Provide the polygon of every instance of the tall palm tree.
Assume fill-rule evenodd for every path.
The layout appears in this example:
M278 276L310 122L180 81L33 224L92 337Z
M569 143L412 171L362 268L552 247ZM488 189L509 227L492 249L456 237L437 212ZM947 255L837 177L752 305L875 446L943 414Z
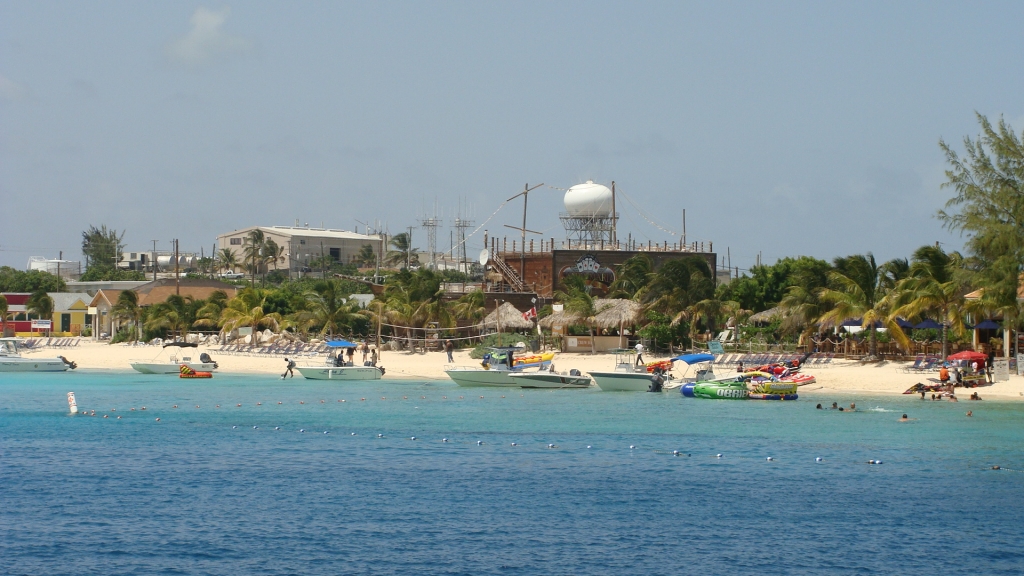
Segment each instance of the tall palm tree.
M406 267L414 263L418 263L418 250L412 247L409 233L401 233L392 236L388 243L389 247L394 249L388 251L385 257L385 263L390 266L395 266Z
M217 269L220 269L226 272L233 272L238 267L239 263L235 254L230 248L224 248L216 253L216 263Z
M131 322L134 334L133 341L141 340L142 334L142 323L143 309L139 306L138 295L134 290L123 290L119 295L117 300L111 310L112 317L121 321Z
M966 326L964 320L966 312L965 286L959 273L963 260L958 252L947 253L937 246L926 245L916 250L913 255L908 277L899 282L897 292L894 299L898 306L892 314L907 318L916 317L923 313L930 313L942 322L941 337L943 359L949 354L949 331L953 330L957 335L963 336L966 332Z
M264 242L262 249L262 258L264 266L273 264L275 272L277 270L278 262L283 259L285 247L279 245L271 238L267 238ZM263 272L263 284L265 287L266 279L266 271Z
M456 318L478 323L487 315L485 303L486 297L482 290L477 289L463 295L452 305L452 312Z
M905 347L909 347L909 341L896 321L895 315L889 314L889 301L881 280L883 272L877 264L871 252L866 254L834 259L835 269L828 274L832 288L823 288L818 295L821 300L834 306L819 318L819 322L827 326L834 326L852 318L862 318L862 328L868 330L869 344L869 357L877 357L877 342L876 323L881 323L898 342Z
M372 245L366 244L368 245L363 245L357 255L357 261L365 267L372 267L376 262L376 258L377 258Z
M52 320L55 305L53 300L43 288L33 293L26 302L27 312L36 315L38 319L47 320ZM49 334L49 330L46 332Z
M243 253L244 259L249 266L249 270L251 274L251 287L255 287L255 276L259 268L263 255L263 250L265 245L266 239L264 232L258 228L254 228L245 238L245 245L243 249Z
M215 290L205 302L202 307L197 310L196 315L196 319L192 326L199 328L214 328L220 326L219 322L223 311L227 306L229 299L226 293L222 290Z

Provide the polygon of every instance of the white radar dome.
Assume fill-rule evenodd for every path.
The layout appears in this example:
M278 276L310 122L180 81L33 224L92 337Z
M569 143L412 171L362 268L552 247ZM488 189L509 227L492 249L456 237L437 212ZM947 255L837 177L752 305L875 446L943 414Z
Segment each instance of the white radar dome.
M607 186L588 181L586 183L573 186L566 191L564 198L565 211L571 216L576 217L604 217L611 216L612 208L612 192Z

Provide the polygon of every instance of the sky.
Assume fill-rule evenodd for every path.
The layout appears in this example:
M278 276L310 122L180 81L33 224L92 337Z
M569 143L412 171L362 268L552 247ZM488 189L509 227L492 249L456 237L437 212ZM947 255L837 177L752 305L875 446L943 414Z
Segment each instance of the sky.
M564 189L587 180L611 184L621 193L619 237L676 242L686 209L687 240L710 242L739 269L789 256L828 258L871 251L880 260L908 256L917 246L937 242L958 250L964 243L934 216L948 198L940 138L962 150L962 139L979 133L976 112L1024 129L1024 2L228 2L1 2L0 9L0 264L24 269L29 256L80 258L81 234L90 224L120 229L130 250L168 249L176 237L183 251L210 251L218 234L249 226L307 224L349 230L377 220L395 234L435 211L446 223L438 232L438 247L449 248L450 221L460 213L483 227L468 241L470 255L483 248L483 233L518 235L503 225L521 225L522 199L502 204L528 185L545 184L530 195L528 227L556 239L566 237L557 218ZM426 235L417 227L413 242L422 248Z

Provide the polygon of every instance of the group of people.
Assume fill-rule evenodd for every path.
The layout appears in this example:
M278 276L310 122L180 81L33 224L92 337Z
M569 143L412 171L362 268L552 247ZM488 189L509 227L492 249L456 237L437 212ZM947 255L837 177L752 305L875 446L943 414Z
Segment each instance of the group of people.
M943 386L956 387L974 387L981 383L994 384L993 371L994 353L990 351L984 363L975 360L971 362L969 366L964 366L954 363L951 370L947 364L943 364L939 371L939 379Z
M840 412L853 412L857 410L855 403L851 403L848 409L838 406L838 402L833 402L831 407L827 408L831 410L836 410ZM816 405L816 409L820 410L824 409L820 403Z

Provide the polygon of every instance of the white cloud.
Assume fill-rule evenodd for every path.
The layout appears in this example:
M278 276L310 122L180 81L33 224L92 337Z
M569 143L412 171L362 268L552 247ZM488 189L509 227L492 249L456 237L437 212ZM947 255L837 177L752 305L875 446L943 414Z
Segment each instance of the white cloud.
M25 87L9 79L0 73L0 98L11 101L21 100L27 93L27 91Z
M244 38L227 34L222 28L230 13L230 8L226 7L217 12L204 7L199 7L190 18L191 29L186 35L172 42L167 48L167 54L170 59L177 62L192 65L202 64L218 57L248 53L252 48L252 43Z

